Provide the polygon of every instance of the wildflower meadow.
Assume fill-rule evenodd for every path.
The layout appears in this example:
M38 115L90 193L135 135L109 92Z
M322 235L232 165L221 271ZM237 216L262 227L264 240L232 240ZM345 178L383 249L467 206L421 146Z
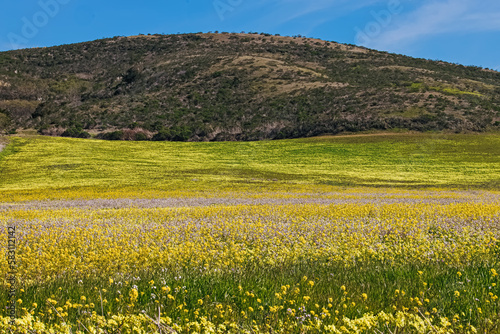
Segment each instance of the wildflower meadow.
M53 138L11 138L0 158L0 333L13 333L407 333L500 333L500 191L500 137L496 135L457 135L441 136L426 134L303 139L253 143L135 143Z

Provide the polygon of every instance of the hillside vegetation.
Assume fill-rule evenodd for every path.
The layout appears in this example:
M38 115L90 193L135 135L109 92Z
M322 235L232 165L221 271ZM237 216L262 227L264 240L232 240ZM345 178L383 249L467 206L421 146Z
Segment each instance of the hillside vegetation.
M21 128L35 128L42 134L84 137L95 135L103 139L200 141L249 140L307 137L317 135L372 130L403 129L421 131L435 130L476 131L498 130L500 123L500 72L385 53L349 45L299 37L284 37L265 34L200 34L119 37L63 46L20 50L0 53L0 132L12 132Z

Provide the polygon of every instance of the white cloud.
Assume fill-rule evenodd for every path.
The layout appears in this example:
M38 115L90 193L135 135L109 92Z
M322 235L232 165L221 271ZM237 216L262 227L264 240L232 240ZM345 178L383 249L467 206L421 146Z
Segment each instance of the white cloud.
M415 42L421 39L440 34L451 33L460 33L490 31L500 31L500 5L497 1L487 0L480 2L473 0L448 0L444 1L428 0L414 11L398 15L394 17L390 26L380 29L380 33L370 36L370 39L362 44L368 47L385 50L390 49L398 49Z

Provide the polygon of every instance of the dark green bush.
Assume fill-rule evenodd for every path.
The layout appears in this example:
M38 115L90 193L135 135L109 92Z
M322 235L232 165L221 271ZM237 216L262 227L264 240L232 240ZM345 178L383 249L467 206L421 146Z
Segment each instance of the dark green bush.
M172 138L170 130L164 129L162 130L161 130L152 137L152 140L155 141L168 141Z
M99 135L98 137L99 139L110 140L123 140L124 133L122 132L124 131L115 131L111 132L105 133Z
M140 132L136 134L135 135L135 140L138 141L145 141L149 140L148 136L144 133Z
M66 130L60 135L64 137L83 138L89 138L92 136L87 132L82 129L83 128L78 127L74 127Z
M167 129L163 129L159 131L153 136L152 141L187 141L193 135L193 131L189 127L185 126L177 126Z

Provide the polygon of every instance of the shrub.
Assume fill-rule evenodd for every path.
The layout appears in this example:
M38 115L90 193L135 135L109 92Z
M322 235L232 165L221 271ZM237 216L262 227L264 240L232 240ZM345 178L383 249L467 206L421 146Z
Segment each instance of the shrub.
M166 129L162 129L152 137L152 140L155 141L166 141L171 140L171 133L170 131Z
M100 139L109 140L122 140L124 136L124 135L123 131L112 131L114 132L103 133L105 134L101 134L97 137Z
M140 133L136 133L135 138L136 141L145 141L149 140L148 136L144 133L142 132L138 132Z
M155 141L187 141L193 134L192 130L189 127L185 126L177 126L169 129L163 129L159 131L153 136L152 140Z
M73 128L69 128L62 133L61 136L65 137L82 138L90 138L91 136L88 132L84 131L83 130L82 128L78 127L71 127Z

